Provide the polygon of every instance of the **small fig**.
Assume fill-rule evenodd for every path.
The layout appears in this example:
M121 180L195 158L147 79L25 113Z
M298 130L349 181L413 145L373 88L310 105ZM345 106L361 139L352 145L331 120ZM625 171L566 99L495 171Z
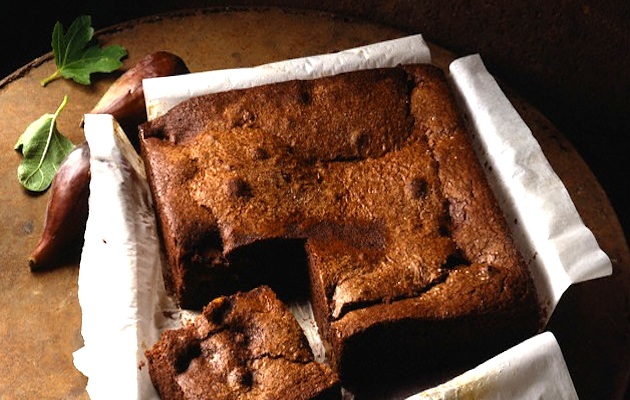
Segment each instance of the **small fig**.
M88 144L85 142L73 149L60 166L51 185L51 193L47 206L44 228L41 239L29 258L29 265L32 271L50 269L61 265L65 262L79 258L83 242L88 213L88 206L90 175L90 152ZM146 114L142 80L146 78L166 76L188 73L189 71L182 59L170 52L158 51L148 55L116 80L90 112L94 114L111 114L119 123L137 150L139 145L138 125L146 121Z
M165 51L158 51L148 55L118 78L110 87L90 112L94 114L111 114L119 123L137 150L139 145L138 126L147 120L142 82L146 78L159 77L183 74L190 72L182 59L176 55Z
M47 205L44 227L39 243L29 257L29 264L31 271L47 270L61 265L65 262L76 260L80 254L83 241L88 212L88 205L90 174L90 151L86 141L73 149L64 160L60 166L51 185L51 193Z

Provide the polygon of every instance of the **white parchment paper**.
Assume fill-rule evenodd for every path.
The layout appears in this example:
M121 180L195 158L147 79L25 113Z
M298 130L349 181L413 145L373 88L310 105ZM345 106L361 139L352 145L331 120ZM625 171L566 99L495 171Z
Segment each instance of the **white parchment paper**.
M564 292L572 284L612 274L611 260L599 247L593 234L583 223L563 183L554 172L529 128L521 118L484 65L479 55L472 55L455 60L450 66L451 77L472 128L477 133L475 137L479 157L485 160L490 182L512 229L513 235L530 266L541 303L547 306L545 317L547 321Z
M539 399L544 400L577 400L578 397L569 375L567 367L560 348L552 332L545 332L523 342L483 363L477 367L445 383L416 395L410 397L406 400L459 400L464 399L491 400Z
M92 175L90 208L79 278L79 298L84 317L82 330L85 346L75 353L75 366L89 378L87 390L92 399L154 399L156 395L148 379L143 352L155 342L161 329L179 324L179 315L171 313L173 305L165 295L161 272L163 267L150 195L141 161L110 116L87 115L85 128L92 155ZM500 136L490 141L499 143L499 147L488 146L482 138L478 145L481 159L494 159L498 155L527 153L526 162L509 166L520 156L500 157L492 170L507 170L508 176L497 175L497 180L507 182L522 176L518 193L500 197L504 205L525 195L538 205L527 212L536 213L536 225L541 224L546 235L538 241L538 232L519 233L521 239L534 245L542 242L553 266L547 271L547 262L530 262L538 286L542 288L543 299L550 313L565 289L572 283L611 274L610 260L599 249L590 231L584 227L561 183L550 168L531 134L484 67L479 56L457 60L451 71L451 76L476 131L475 138L494 137L499 132L513 132L510 140ZM149 119L159 116L179 102L196 95L292 79L307 79L353 70L409 63L430 62L430 53L420 34L333 54L302 58L258 67L206 72L174 77L145 80L144 87ZM559 379L572 389L566 368L550 373L524 367L530 373L518 375L522 385L537 383L543 392L548 385L551 393L556 393ZM323 357L321 342L310 316L310 307L291 305L318 357ZM523 342L524 351L507 354L511 364L521 365L520 353L536 352L539 342ZM566 238L565 226L574 226L578 239ZM539 250L531 247L524 252L532 261ZM573 252L583 246L585 259L576 259ZM541 357L556 359L556 355L543 350ZM549 204L569 212L549 212ZM496 184L495 190L510 189L512 185ZM499 386L504 378L498 375L492 380ZM495 375L495 370L482 370L484 374ZM554 181L551 187L541 185L549 180ZM163 311L176 318L165 318ZM568 219L559 224L557 217ZM528 214L517 214L519 220Z
M82 312L82 334L85 345L73 355L75 366L88 378L87 391L91 399L147 399L158 398L148 375L147 368L139 368L145 360L144 350L156 342L162 330L172 326L177 321L165 317L165 313L176 308L166 295L162 278L162 259L151 197L143 164L122 130L111 115L85 115L85 133L90 149L90 162L91 174L88 218L80 266L78 296Z
M148 119L153 119L163 114L180 102L192 97L214 92L241 89L272 83L296 79L312 79L357 70L384 67L393 67L399 64L424 63L430 62L430 51L420 34L386 41L333 53L288 60L247 68L216 70L169 77L144 79L143 83Z

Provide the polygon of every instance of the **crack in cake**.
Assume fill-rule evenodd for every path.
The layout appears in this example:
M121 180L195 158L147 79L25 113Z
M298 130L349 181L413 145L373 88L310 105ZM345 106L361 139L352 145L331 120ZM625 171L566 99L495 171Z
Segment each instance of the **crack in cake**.
M436 67L422 64L353 72L313 80L292 81L201 96L185 101L161 117L140 126L141 145L168 262L168 288L183 308L199 308L215 297L267 283L280 293L302 275L309 276L310 300L332 367L339 372L344 384L393 376L483 356L505 349L539 330L539 307L531 278L510 236L509 229L489 187L443 72Z

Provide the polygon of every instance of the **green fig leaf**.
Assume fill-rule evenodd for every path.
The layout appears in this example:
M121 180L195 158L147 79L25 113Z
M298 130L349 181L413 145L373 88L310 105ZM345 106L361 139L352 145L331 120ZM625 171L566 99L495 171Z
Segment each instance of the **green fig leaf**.
M101 48L93 39L94 32L90 16L81 16L74 20L66 33L61 23L57 22L54 27L51 42L55 63L57 67L55 72L41 81L41 85L45 86L50 82L59 78L71 79L80 84L87 85L91 83L90 77L92 73L98 72L105 73L113 72L122 66L122 60L127 54L126 49L117 45L113 45Z
M49 188L59 167L68 154L73 150L74 144L57 130L56 123L59 114L65 106L68 100L66 95L61 104L54 114L46 114L30 124L15 144L14 149L22 153L23 158L17 169L18 180L28 191L41 192Z

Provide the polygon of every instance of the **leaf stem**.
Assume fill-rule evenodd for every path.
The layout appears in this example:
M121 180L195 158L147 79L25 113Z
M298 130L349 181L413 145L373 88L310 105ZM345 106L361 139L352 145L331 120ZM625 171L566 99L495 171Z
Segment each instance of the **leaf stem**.
M54 120L56 121L57 118L60 113L65 107L68 102L68 95L64 95L62 102L54 114Z
M43 164L50 147L55 128L56 128L56 122L58 117L60 113L65 107L68 101L68 97L69 96L65 95L60 105L53 115L51 119L50 127L49 128L45 147L42 153L42 157L41 157L37 166L29 177L33 175L40 170Z
M52 81L57 79L61 77L61 74L59 70L57 69L54 73L40 81L41 86L44 87L49 83Z

